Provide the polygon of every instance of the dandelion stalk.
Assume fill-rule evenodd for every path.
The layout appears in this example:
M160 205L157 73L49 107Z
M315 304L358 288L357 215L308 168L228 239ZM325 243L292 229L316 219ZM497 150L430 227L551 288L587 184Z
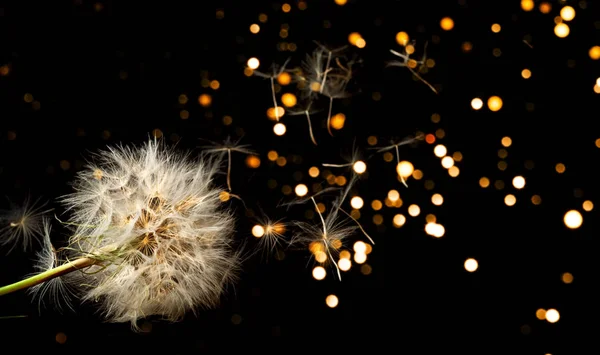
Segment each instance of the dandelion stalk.
M23 289L31 287L49 280L63 275L95 264L97 260L87 257L83 257L38 274L15 283L0 287L0 296L14 292Z

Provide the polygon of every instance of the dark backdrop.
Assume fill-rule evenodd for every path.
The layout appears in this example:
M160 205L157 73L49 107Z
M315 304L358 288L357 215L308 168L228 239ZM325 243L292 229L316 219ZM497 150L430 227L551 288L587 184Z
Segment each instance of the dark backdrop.
M594 335L598 333L596 211L583 212L583 200L597 201L597 96L592 89L600 70L587 51L599 43L600 9L594 2L552 1L550 14L522 10L518 1L350 1L341 7L333 1L307 1L305 11L293 0L289 13L282 12L283 1L122 2L81 0L49 3L14 1L0 4L0 118L0 192L17 203L29 194L51 200L71 191L69 184L90 153L115 143L140 144L157 130L180 149L198 150L202 138L220 142L228 136L250 145L261 156L260 168L247 168L242 154L234 154L232 180L235 191L255 213L262 209L271 219L305 220L306 205L288 210L276 207L285 198L280 187L322 182L308 176L308 167L342 160L357 146L368 158L368 174L352 192L364 198L361 222L377 242L367 261L373 273L364 276L355 264L339 283L331 272L323 282L312 279L308 250L286 251L284 260L252 258L245 264L242 279L217 310L202 312L173 325L154 321L150 332L134 334L128 324L104 324L90 305L78 306L76 313L37 309L23 291L0 299L0 337L6 345L72 353L84 351L168 351L173 353L284 352L390 351L409 354L472 353L570 354L581 348L595 349ZM347 45L350 32L359 32L366 41L366 48L348 47L363 60L356 68L351 98L334 102L334 111L346 114L345 127L330 138L325 130L325 112L313 116L318 147L311 145L303 116L284 116L287 134L277 138L265 111L272 105L268 80L243 75L247 58L259 57L262 71L291 57L290 66L295 67L315 48L315 41L334 47ZM367 137L377 136L380 144L420 132L435 134L450 153L461 152L460 175L452 179L433 153L433 145L425 143L403 147L400 154L425 173L422 180L410 179L408 190L397 181L393 165L368 148ZM387 68L398 31L406 31L416 42L416 54L420 56L427 41L427 56L436 62L424 77L441 91L437 96L403 68ZM32 252L14 252L0 259L0 282L12 283L31 271ZM577 10L568 38L555 37L554 20L564 3ZM231 200L238 217L238 239L254 243L250 230L254 223L237 200ZM391 188L400 191L404 206L375 212L369 206L373 199L383 200ZM431 212L447 232L438 240L424 233L425 216ZM562 222L565 211L578 208L584 215L583 227L569 231ZM557 308L562 318L554 324L535 318L537 309ZM484 102L493 94L503 98L502 110L491 113ZM283 168L266 158L270 149L289 159ZM504 135L513 138L506 159L497 155ZM469 274L462 265L469 256L478 259L480 269ZM331 292L339 296L340 306L330 310L323 301ZM525 175L527 187L516 191L510 184L514 176ZM394 228L392 218L398 212L409 218L403 228ZM455 20L452 31L442 31L439 20L447 16ZM422 207L419 217L408 217L407 206L414 203ZM196 99L202 94L212 95L211 107L201 107ZM473 97L483 98L484 107L477 112L469 106ZM219 80L219 90L202 86L202 78ZM444 195L443 207L430 204L432 193ZM502 200L510 192L518 198L515 206L507 207ZM295 43L296 51L280 51L278 42ZM289 36L283 40L278 34L282 25L289 24ZM493 184L482 190L478 180L485 175ZM570 285L560 280L565 271L575 275ZM380 227L371 221L376 212L384 217ZM527 67L534 73L527 81L519 73ZM529 201L534 193L542 197L540 206ZM566 164L566 173L557 174L555 164ZM257 35L248 30L254 22L262 28ZM63 345L55 341L58 332L67 336ZM503 190L492 187L497 179L506 183ZM502 25L500 33L491 32L493 22ZM465 41L473 44L470 53L461 49ZM233 117L232 125L223 125L225 115ZM268 187L269 178L278 181L275 190ZM268 15L267 23L259 23L259 13ZM184 105L177 100L181 94L190 98ZM508 167L503 171L496 166L503 159ZM189 118L181 119L180 110L188 110ZM291 85L280 92L295 92Z

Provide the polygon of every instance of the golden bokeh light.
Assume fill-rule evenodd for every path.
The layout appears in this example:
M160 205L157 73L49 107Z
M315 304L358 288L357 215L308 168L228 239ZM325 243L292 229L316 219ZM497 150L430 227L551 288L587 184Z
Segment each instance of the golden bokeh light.
M326 303L328 307L333 308L337 307L339 303L339 300L337 296L333 294L326 296ZM337 0L339 1L341 0Z
M521 8L525 11L531 11L533 10L535 5L533 0L521 0Z
M456 166L454 165L449 168L448 171L449 176L453 177L453 178L457 177L460 173L460 169Z
M479 98L473 98L471 101L471 107L475 110L480 110L483 106L483 101Z
M357 196L354 196L350 201L352 208L357 209L361 209L364 205L364 201L361 197Z
M362 264L366 262L367 258L367 257L366 253L355 253L354 256L354 261L358 264Z
M351 260L350 260L346 258L340 258L338 261L338 266L341 271L346 271L350 270L352 264Z
M418 205L414 204L413 204L408 207L408 211L409 215L413 217L417 217L420 213L420 208Z
M412 163L407 161L402 161L397 165L396 170L398 175L404 178L408 178L412 175L414 171L414 167Z
M437 193L433 195L431 199L432 203L437 206L441 206L442 205L444 200L442 195Z
M443 17L440 22L440 26L443 30L448 31L452 30L454 27L454 22L452 18L448 17Z
M394 227L398 228L404 225L406 221L406 217L404 215L400 214L396 214L393 218L393 223Z
M502 146L506 147L507 148L511 146L512 144L512 139L510 137L506 136L507 137L503 137L501 141Z
M588 54L591 59L594 60L599 60L600 58L600 46L595 46L591 47Z
M487 103L489 110L494 112L498 111L502 108L503 104L503 103L502 99L498 96L492 96L488 99Z
M297 103L297 98L294 94L290 93L286 93L282 95L281 100L284 106L288 107L292 107L296 105Z
M444 145L440 144L439 144L434 147L434 153L437 157L442 158L446 156L447 152L447 149Z
M409 39L409 35L405 32L401 31L396 34L396 41L399 45L404 46L406 46L408 43Z
M583 220L583 218L580 212L576 210L571 210L567 212L566 212L564 216L563 221L566 226L571 229L575 229L579 228L582 224Z
M562 163L557 163L555 167L556 172L560 174L564 173L566 169L566 166Z
M265 230L263 226L259 225L255 225L252 229L251 232L254 237L259 238L263 237L265 233Z
M528 79L530 78L532 74L530 70L528 69L524 69L521 71L521 75L524 79Z
M335 129L336 130L341 130L344 126L346 118L344 114L343 113L339 113L331 117L330 124L331 128Z
M558 23L554 28L554 32L557 37L561 38L565 38L569 35L570 31L570 29L568 25L564 23Z
M497 33L499 33L501 30L501 26L498 24L496 23L491 26L491 28L492 32Z
M589 212L593 210L594 206L592 202L592 201L587 200L583 202L582 208L587 212Z
M436 238L442 238L445 233L445 228L440 224L433 222L428 222L425 226L425 231L427 234Z
M557 323L560 318L560 316L559 312L555 309L548 309L545 313L545 317L548 322L553 323Z
M510 207L510 206L514 206L516 203L516 198L514 195L510 194L509 194L505 196L504 201L505 204Z
M300 197L305 196L308 192L308 187L304 184L298 184L297 186L296 184L295 191L296 195Z
M489 187L490 183L490 181L487 177L483 177L479 179L479 184L482 188L486 188Z
M390 190L387 197L390 201L394 202L400 199L400 195L398 191L396 190Z
M524 188L525 184L525 178L521 176L515 176L512 181L513 185L516 189L520 189Z
M248 59L247 63L247 67L253 70L257 69L260 65L260 61L255 57L251 57L253 58Z
M286 126L282 123L278 123L274 125L273 130L276 135L281 136L285 134L286 132Z
M201 106L206 107L210 106L212 102L212 98L211 95L206 94L202 94L198 96L198 101Z
M320 172L318 168L313 166L309 170L309 177L310 175L313 179L314 178L318 177Z
M573 282L574 278L572 274L568 272L566 272L561 275L561 281L566 284L570 284Z
M449 156L446 156L441 159L441 164L445 169L449 169L454 166L454 162L455 163L453 158Z
M569 6L564 6L560 11L560 17L565 21L569 21L573 20L576 14L575 10L573 7Z
M361 174L365 172L367 168L366 163L362 161L358 160L360 161L356 161L353 165L353 169L357 174Z
M540 320L545 320L546 316L546 310L541 308L536 311L536 318L538 318Z
M255 168L253 169L260 167L261 161L259 157L255 155L248 155L245 160L246 164L249 168Z
M469 272L473 272L477 270L478 268L478 262L476 259L472 258L469 258L465 260L464 265L465 270Z
M317 280L323 280L326 276L326 270L321 266L317 266L313 268L312 273L313 278ZM322 251L321 254L324 254Z
M250 32L254 34L255 34L259 33L260 29L260 26L257 24L252 24L250 27Z

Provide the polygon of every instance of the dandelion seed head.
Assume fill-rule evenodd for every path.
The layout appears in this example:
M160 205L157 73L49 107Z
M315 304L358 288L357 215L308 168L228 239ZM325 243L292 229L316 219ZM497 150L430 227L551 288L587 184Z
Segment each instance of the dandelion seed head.
M99 261L84 273L74 272L67 276L80 279L77 284L82 286L82 300L99 301L104 315L111 322L130 322L135 329L137 319L154 316L173 321L179 320L189 311L216 306L227 285L234 279L239 262L239 254L234 250L232 236L234 220L230 212L223 209L221 198L222 190L214 186L213 178L219 166L219 160L205 158L193 159L187 154L179 154L167 148L158 140L151 140L140 147L122 146L112 147L99 153L77 177L73 185L74 192L62 199L71 215L70 225L76 226L69 244L80 246L82 254ZM92 172L103 171L102 179L97 179Z

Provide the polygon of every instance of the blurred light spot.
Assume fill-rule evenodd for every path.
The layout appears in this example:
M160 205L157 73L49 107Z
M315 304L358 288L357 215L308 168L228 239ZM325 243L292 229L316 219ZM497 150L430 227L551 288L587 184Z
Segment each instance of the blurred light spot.
M280 85L285 86L290 84L292 79L291 75L289 73L285 72L284 72L279 75L278 74L277 80Z
M364 202L362 198L358 196L353 196L350 202L352 208L356 209L360 209L364 206Z
M569 21L573 20L576 14L574 8L570 6L564 6L560 11L560 17L565 21Z
M404 225L406 221L406 217L404 215L400 214L396 214L393 218L393 223L394 227L398 228Z
M198 101L201 106L206 107L210 106L212 102L212 98L210 95L206 94L202 94L198 96Z
M367 167L365 163L362 161L356 161L353 165L353 169L357 174L361 174L365 172Z
M346 117L345 116L343 113L339 113L331 117L330 124L331 128L338 130L342 129L344 126Z
M453 29L454 27L454 21L449 17L444 17L440 22L440 26L443 30L448 31Z
M593 60L599 60L600 58L600 46L594 46L590 48L589 53L588 53L590 58Z
M364 253L355 253L354 256L354 261L358 264L363 264L367 259L367 255Z
M594 206L592 202L593 201L585 200L583 204L583 209L587 212L593 211L592 210Z
M480 110L483 106L483 101L479 98L477 97L472 100L471 101L471 106L473 109L474 110Z
M559 164L556 164L555 169L557 173L564 173L566 169L565 165L561 163L557 163Z
M572 274L568 272L566 272L561 275L561 280L566 284L570 284L572 283L574 278Z
M460 174L460 170L457 166L453 166L448 169L448 173L452 178L456 177Z
M328 307L333 308L337 307L339 303L339 300L337 296L332 294L326 297L326 303Z
M263 226L259 225L255 225L252 229L251 231L253 236L259 238L260 238L265 235L265 230Z
M571 229L575 229L579 228L582 224L583 220L583 218L580 212L576 210L570 210L565 214L563 219L564 223L567 227Z
M473 272L477 270L478 268L478 263L476 259L472 258L468 258L464 263L464 268L469 272Z
M419 215L420 213L420 208L418 205L414 204L413 204L408 207L408 213L413 217L415 217Z
M537 205L541 204L541 197L538 195L533 195L531 199L531 202L535 205Z
M546 312L545 316L547 321L551 323L556 323L560 319L560 315L558 311L555 309L548 309Z
M530 78L532 73L531 72L529 69L523 69L521 73L521 75L524 79L528 79Z
M443 145L441 144L437 144L434 149L434 153L437 157L441 158L447 155L447 148Z
M559 23L555 25L554 31L555 35L560 38L564 38L568 36L570 32L569 26L567 24L563 23Z
M254 34L257 34L260 30L260 26L257 24L252 24L250 27L250 32Z
M495 23L491 27L492 32L497 33L499 33L501 31L501 27L500 25Z
M253 58L248 59L247 64L248 68L254 70L258 68L260 64L260 61L255 57L251 57Z
M507 206L514 206L516 202L516 197L514 195L510 194L509 194L505 196L504 201Z
M425 227L425 231L427 234L432 236L436 238L442 238L445 233L445 228L440 224L433 222L428 222Z
M433 195L431 200L434 205L439 206L443 204L443 198L441 194L436 193L436 194Z
M524 177L520 176L515 176L517 177L514 177L512 182L514 187L517 189L522 189L525 185L525 181Z
M285 134L286 132L286 126L282 123L278 123L274 125L273 130L276 135L281 136Z
M414 168L413 164L407 161L401 161L397 166L396 168L398 175L404 178L410 177L413 173L414 172Z
M281 99L284 106L285 105L287 107L292 107L296 105L297 103L297 99L295 95L291 93L287 93L283 94Z
M451 156L446 156L441 159L441 165L446 169L448 169L454 166L454 161Z
M340 258L338 261L338 267L343 271L348 271L351 267L352 264L350 260L346 258Z
M254 155L248 155L246 159L246 165L251 168L257 168L259 167L261 163L260 158Z
M309 176L313 177L314 178L318 177L319 173L319 169L316 167L311 167L309 170Z
M409 40L409 37L407 33L405 32L398 32L396 35L396 40L398 44L402 46L406 46Z
M507 148L511 146L512 144L512 139L510 137L506 136L507 137L503 137L501 141L502 146L506 147Z
M306 195L308 192L308 188L306 185L302 184L298 184L295 188L295 192L297 196L301 197Z
M540 320L545 320L546 316L546 310L541 308L536 311L536 318L538 318Z
M498 96L491 96L488 100L487 104L489 109L494 112L498 111L502 108L503 104L502 99Z
M521 8L525 11L529 11L533 10L534 6L534 1L532 0L521 0Z
M321 266L317 266L313 268L312 275L314 279L318 280L322 280L325 278L326 274L326 270Z
M479 179L479 184L482 188L486 188L489 187L490 183L490 181L487 177L483 177Z

